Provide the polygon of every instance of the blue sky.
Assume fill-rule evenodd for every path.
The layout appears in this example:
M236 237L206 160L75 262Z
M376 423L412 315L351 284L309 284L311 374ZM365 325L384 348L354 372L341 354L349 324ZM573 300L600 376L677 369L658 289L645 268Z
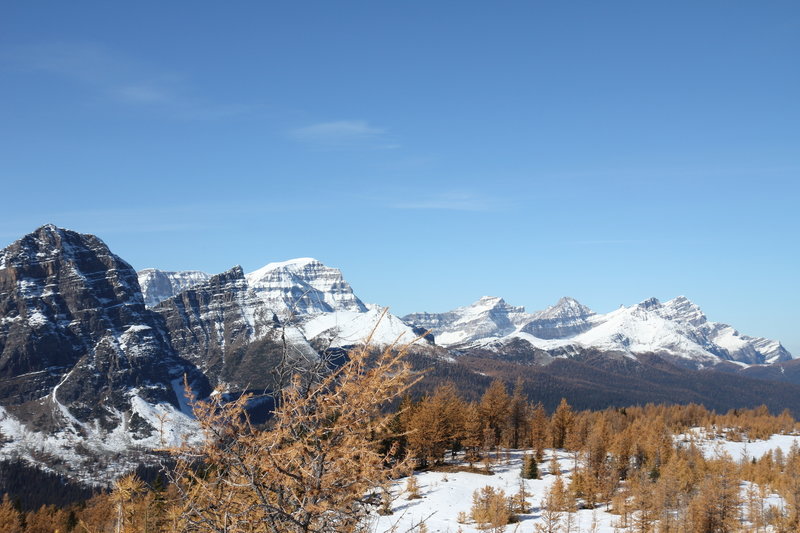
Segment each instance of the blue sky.
M248 272L274 260L310 255L341 269L362 299L392 306L392 312L443 311L491 294L534 311L568 294L602 313L653 296L666 299L685 293L713 320L729 322L745 333L776 338L800 356L800 238L800 2L769 2L170 2L6 3L0 6L0 239L5 245L47 222L98 235L136 268L199 269L214 273L240 263Z

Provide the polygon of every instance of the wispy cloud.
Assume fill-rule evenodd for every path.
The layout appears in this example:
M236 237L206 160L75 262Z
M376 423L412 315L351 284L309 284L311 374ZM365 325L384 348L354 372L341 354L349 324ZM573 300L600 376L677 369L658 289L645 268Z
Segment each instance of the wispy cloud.
M48 73L84 87L93 97L122 105L156 109L175 117L185 119L210 119L223 118L252 111L255 107L238 104L233 105L210 102L196 96L183 75L127 56L98 43L55 42L13 47L8 48L0 54L0 60L20 68Z
M388 133L386 129L374 126L363 120L340 120L342 121L324 122L296 128L289 131L289 137L297 141L324 148L373 148L390 149L400 147L388 139Z
M389 207L396 209L421 210L439 210L462 211L493 211L499 209L502 203L499 199L467 192L449 192L431 195L424 195L422 192L419 197L412 200L394 203Z
M57 43L41 43L13 48L4 53L4 58L12 61L21 67L50 73L81 84L106 97L128 103L152 103L173 100L179 78L173 74L164 72L121 55L104 46L92 43L59 42Z

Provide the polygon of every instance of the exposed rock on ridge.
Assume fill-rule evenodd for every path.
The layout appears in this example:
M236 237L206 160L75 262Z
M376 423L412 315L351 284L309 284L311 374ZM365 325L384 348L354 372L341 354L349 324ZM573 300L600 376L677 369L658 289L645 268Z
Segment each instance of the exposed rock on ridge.
M343 278L341 271L327 266L312 258L300 258L288 261L268 264L246 276L249 285L266 306L282 318L294 315L306 315L339 311L367 312L367 307L355 295L350 285Z
M520 346L529 345L532 353L543 350L562 357L587 348L593 348L612 353L642 354L655 353L692 366L706 366L728 361L746 364L768 364L789 360L792 356L778 341L742 335L728 325L709 321L699 307L682 295L664 303L653 297L633 306L620 308L607 314L598 314L571 298L563 298L555 305L534 313L525 313L524 308L509 306L500 298L484 297L471 305L440 314L421 313L404 316L405 322L431 329L439 344L463 350L478 347L498 352L519 354Z
M53 389L52 402L68 403L78 418L85 420L101 414L105 399L113 397L112 404L126 403L120 395L124 389L168 375L171 351L156 317L145 309L134 270L124 261L110 252L99 238L47 225L24 237L0 252L0 377L4 383L0 393L0 399L6 404L22 403L40 397L43 391ZM174 400L173 391L157 387L141 392L155 401Z
M271 371L278 362L284 349L296 360L315 360L318 356L302 335L292 325L282 325L274 313L249 287L241 267L237 266L228 271L214 276L205 282L194 286L159 304L154 310L164 318L173 347L177 353L196 364L215 385L224 384L226 389L240 390L244 388L271 388Z
M208 280L210 275L204 272L194 270L186 271L164 271L152 268L148 268L137 272L138 279L144 298L145 305L150 308L154 307L160 302L177 294L186 289Z

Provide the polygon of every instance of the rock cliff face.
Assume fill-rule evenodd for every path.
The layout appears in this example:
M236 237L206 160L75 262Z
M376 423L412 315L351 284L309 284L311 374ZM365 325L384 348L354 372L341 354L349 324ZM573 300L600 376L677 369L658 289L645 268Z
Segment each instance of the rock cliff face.
M211 277L207 273L199 271L164 271L152 268L137 271L138 280L144 299L145 305L150 308L154 307L159 303L177 294L186 289L206 281Z
M542 339L558 339L572 337L592 328L591 317L595 315L592 310L569 297L565 297L558 300L557 304L535 314L520 330Z
M176 401L172 390L166 386L172 366L178 365L165 338L162 323L145 308L134 270L124 261L112 253L100 239L49 225L40 228L0 252L0 375L4 385L0 390L0 402L6 405L21 404L47 395L54 407L65 407L79 421L114 418L112 411L126 405L125 390L148 383L153 386L142 387L141 394L153 401Z
M301 258L283 262L271 263L247 275L249 285L266 306L282 318L294 315L308 315L338 311L367 312L367 307L355 295L350 285L344 279L340 270L326 266L313 258Z
M205 282L194 286L162 302L154 310L164 318L172 346L178 354L197 365L212 383L234 391L245 389L269 389L273 386L271 370L276 366L285 350L295 359L314 361L317 354L295 328L282 325L275 314L249 287L241 267L237 266L226 272L213 276Z

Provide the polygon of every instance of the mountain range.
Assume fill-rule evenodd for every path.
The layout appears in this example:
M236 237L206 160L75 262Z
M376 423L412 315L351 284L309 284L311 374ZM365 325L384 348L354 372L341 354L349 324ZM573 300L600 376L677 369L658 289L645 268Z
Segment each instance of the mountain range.
M475 396L494 376L509 381L520 378L531 398L552 408L562 396L578 407L605 407L647 402L702 402L716 410L765 404L773 410L788 408L800 414L800 366L778 341L744 335L728 325L709 321L700 309L683 295L662 303L654 298L601 315L566 296L546 309L530 313L497 297L483 297L473 304L443 313L416 313L397 318L380 305L363 303L339 270L308 257L272 263L247 274L239 265L215 276L199 271L170 272L150 268L137 272L96 237L46 224L0 251L0 458L19 460L89 483L104 483L139 463L157 460L148 451L199 437L184 390L184 383L200 399L215 390L234 396L246 391L255 394L254 411L269 409L269 393L282 385L281 364L301 373L328 367L343 350L368 338L375 346L414 343L411 356L416 367L430 369L422 389L448 379Z

